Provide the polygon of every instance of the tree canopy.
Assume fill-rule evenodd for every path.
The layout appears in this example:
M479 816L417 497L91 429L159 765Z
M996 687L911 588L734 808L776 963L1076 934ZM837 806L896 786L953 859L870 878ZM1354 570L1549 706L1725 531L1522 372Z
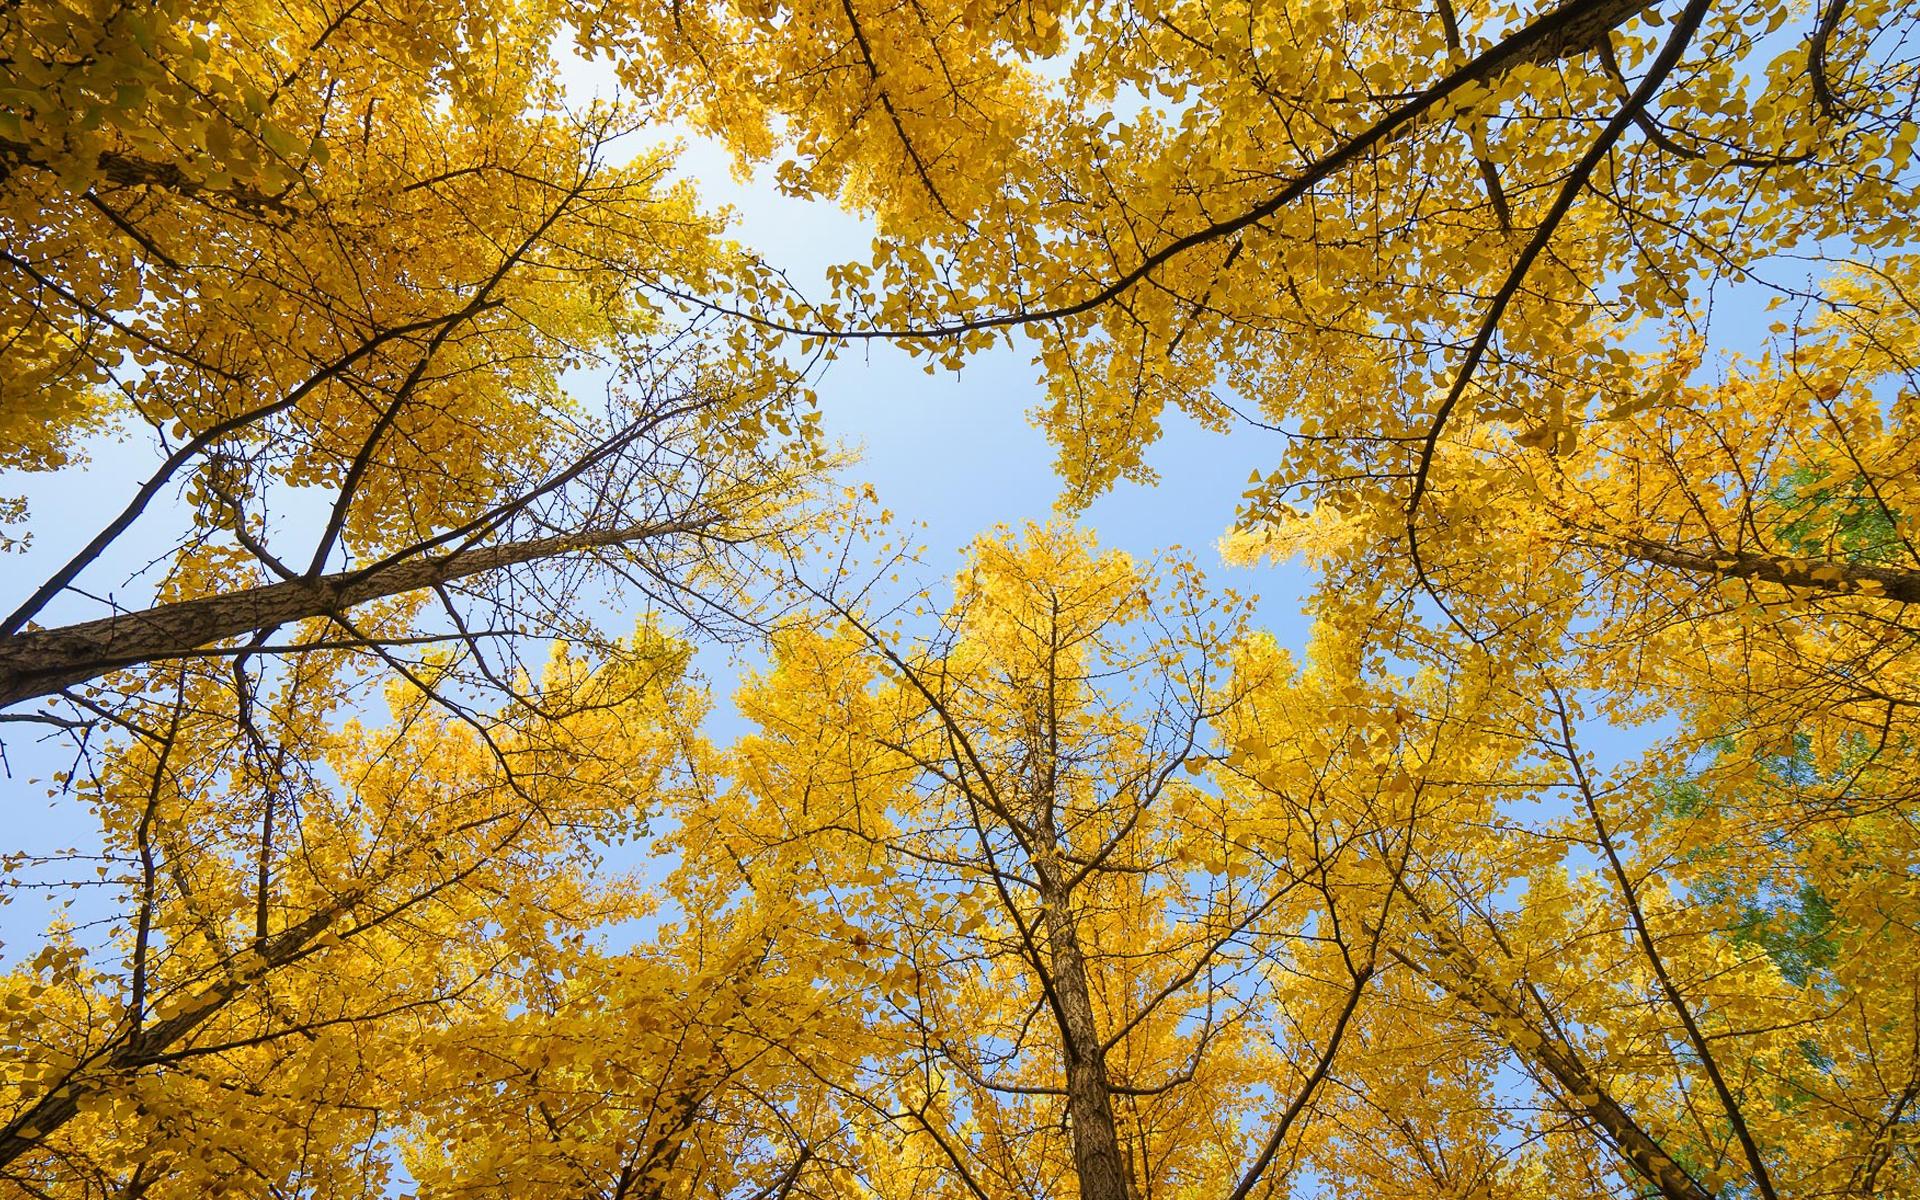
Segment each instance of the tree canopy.
M1920 238L1920 9L1881 0L1136 0L477 3L8 0L0 17L0 486L0 553L53 542L45 573L11 572L0 631L0 747L62 766L44 782L90 836L70 853L0 858L0 898L73 897L45 930L7 927L0 979L0 1194L25 1197L386 1196L655 1200L1643 1196L1679 1200L1920 1194ZM949 370L1009 350L1030 358L1064 512L981 535L942 579L821 429L817 389L878 340ZM1153 483L1146 455L1173 411L1270 450L1212 556L1124 554L1072 519L1117 482ZM832 266L814 293L677 174L673 138L692 131L789 196L835 203L872 223L871 254ZM1285 561L1311 570L1308 642L1280 645L1238 583ZM89 462L131 463L101 528L73 528L42 485ZM744 649L725 722L695 652L716 640ZM619 85L587 102L568 80L596 60Z

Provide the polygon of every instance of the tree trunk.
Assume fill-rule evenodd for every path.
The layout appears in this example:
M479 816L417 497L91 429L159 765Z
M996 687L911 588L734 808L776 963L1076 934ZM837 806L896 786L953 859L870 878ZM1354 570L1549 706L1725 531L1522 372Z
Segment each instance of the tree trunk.
M1131 1189L1127 1162L1119 1145L1103 1045L1095 1016L1076 924L1064 898L1048 887L1042 896L1047 924L1053 985L1061 1033L1072 1146L1081 1200L1129 1200Z
M1415 901L1420 925L1441 953L1440 964L1423 972L1459 1001L1476 1010L1505 1032L1516 1055L1542 1076L1553 1079L1586 1120L1604 1132L1623 1158L1666 1200L1714 1200L1711 1192L1693 1179L1600 1083L1569 1044L1561 1042L1556 1032L1542 1027L1498 985L1488 981L1474 954Z

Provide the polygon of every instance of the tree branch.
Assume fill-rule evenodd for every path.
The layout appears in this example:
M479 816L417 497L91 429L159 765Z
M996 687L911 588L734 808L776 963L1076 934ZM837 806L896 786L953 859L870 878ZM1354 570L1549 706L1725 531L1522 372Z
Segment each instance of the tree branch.
M389 597L520 564L659 537L701 533L718 517L642 524L465 549L428 557L401 559L388 564L159 605L143 610L46 630L33 630L0 638L0 707L47 695L114 670L165 657L177 657L218 641L281 625L332 614L375 599Z

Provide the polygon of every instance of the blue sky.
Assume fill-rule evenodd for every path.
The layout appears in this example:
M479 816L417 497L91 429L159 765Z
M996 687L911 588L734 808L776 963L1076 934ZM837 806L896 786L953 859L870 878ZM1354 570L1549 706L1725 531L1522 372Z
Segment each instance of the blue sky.
M939 576L959 565L959 549L993 524L1045 518L1051 514L1060 488L1052 469L1053 449L1027 416L1042 399L1037 372L1017 337L1014 345L974 355L960 373L925 374L923 365L885 343L857 347L828 368L818 387L828 434L862 453L853 474L874 484L883 502L902 520L926 522L927 565ZM1211 574L1222 569L1213 543L1227 529L1252 469L1270 470L1282 451L1276 435L1246 428L1226 436L1205 431L1180 414L1168 412L1163 436L1147 457L1162 478L1156 486L1122 485L1081 515L1082 523L1098 530L1102 543L1144 556L1178 545L1192 553ZM870 256L871 224L828 205L781 196L763 179L736 180L728 154L717 146L688 134L684 139L679 173L694 181L707 203L732 208L734 237L782 268L812 294L825 295L824 269L831 264ZM1263 615L1280 627L1296 614L1305 572L1283 567L1233 571L1232 587L1270 593Z
M885 343L865 343L844 353L816 380L824 429L830 438L859 455L846 480L870 483L901 529L921 549L918 568L901 576L900 596L913 587L937 588L960 567L966 545L991 528L1054 517L1061 486L1053 470L1054 447L1028 417L1044 396L1027 341L1019 337L969 358L961 371L926 373L924 363ZM1105 546L1145 559L1177 549L1199 562L1214 586L1258 596L1257 622L1290 648L1303 647L1309 630L1300 608L1310 577L1299 564L1227 567L1215 546L1232 521L1251 470L1270 470L1284 450L1277 435L1246 427L1221 436L1170 410L1146 463L1160 475L1155 485L1122 484L1073 517ZM677 175L692 182L706 208L729 210L731 236L781 269L805 294L825 296L827 266L871 257L872 223L829 204L779 194L768 168L744 180L724 147L687 129L631 138L634 155L661 143L678 145ZM717 703L711 732L722 739L741 729L728 701L732 677L759 664L757 654L707 647L697 661L712 684ZM584 63L561 48L572 101L615 94L607 64Z

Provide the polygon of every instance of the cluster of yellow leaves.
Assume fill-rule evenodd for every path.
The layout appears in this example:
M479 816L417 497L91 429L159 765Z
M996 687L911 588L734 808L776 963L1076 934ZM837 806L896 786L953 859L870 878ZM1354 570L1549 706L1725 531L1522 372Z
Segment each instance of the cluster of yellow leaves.
M595 881L601 849L640 830L681 769L684 731L703 709L684 677L689 651L644 627L597 669L562 655L549 668L541 711L520 711L479 729L445 715L427 694L397 688L389 724L339 723L341 655L309 655L250 718L283 739L260 755L211 677L188 678L166 737L120 754L90 797L107 837L109 881L128 898L105 947L58 941L8 975L6 987L30 1003L7 1005L10 1059L1 1145L11 1174L47 1191L86 1190L105 1178L159 1195L240 1192L286 1181L330 1195L380 1195L390 1160L378 1147L392 1114L421 1104L424 1066L451 1025L489 1022L568 961L589 929L645 912L644 898L617 880Z
M568 397L562 377L569 368L645 357L672 329L656 288L719 293L740 262L662 154L623 155L613 141L647 123L639 108L567 109L547 49L561 28L557 13L510 0L446 10L406 3L250 7L172 0L161 5L22 3L0 15L0 54L11 80L0 96L0 218L8 243L0 281L1 461L18 468L58 466L73 436L109 421L206 449L190 493L203 525L221 527L275 486L343 492L349 500L342 536L363 552L401 546L496 505L591 436L596 415ZM712 429L779 399L793 377L771 354L739 353L706 387Z
M837 267L829 305L787 296L787 320L810 333L887 334L950 366L1010 325L1029 329L1048 395L1038 414L1055 438L1069 494L1084 500L1141 467L1169 404L1210 425L1225 420L1224 400L1301 435L1269 480L1276 499L1288 488L1364 472L1403 496L1418 437L1437 421L1521 420L1527 430L1636 397L1638 365L1618 342L1649 319L1659 323L1809 244L1870 248L1902 244L1910 227L1913 145L1911 11L1888 2L1849 7L1841 18L1796 0L1707 7L1650 107L1596 164L1580 163L1682 22L1661 5L1585 2L1561 6L1594 27L1581 34L1551 32L1553 6L1093 1L1052 10L1022 4L984 14L971 6L783 5L764 13L726 4L605 7L594 41L632 70L679 80L701 121L749 161L777 159L784 186L871 211L882 230L872 260ZM1440 412L1470 341L1495 304L1506 309L1497 342L1457 415ZM1553 216L1563 180L1592 190ZM1538 227L1551 253L1522 253Z
M393 724L328 730L324 671L275 700L275 726L305 733L293 761L329 764L296 785L252 776L208 787L233 715L201 697L175 749L130 755L97 801L130 870L129 895L154 897L146 983L134 985L58 941L10 979L6 1019L33 1064L15 1081L13 1126L37 1186L60 1194L92 1176L179 1195L264 1177L335 1195L377 1194L396 1160L421 1195L817 1195L1098 1194L1101 1123L1125 1194L1225 1194L1222 1179L1285 1186L1306 1170L1336 1186L1378 1195L1605 1195L1635 1179L1690 1197L1757 1175L1725 1115L1734 1110L1779 1194L1906 1186L1900 1098L1912 1092L1910 884L1912 759L1867 744L1815 711L1783 748L1687 734L1607 772L1579 740L1591 724L1553 666L1471 658L1402 676L1383 657L1394 631L1322 623L1304 666L1250 627L1243 602L1214 598L1191 566L1140 564L1056 525L980 540L941 617L899 641L851 609L779 637L772 664L737 701L756 730L721 751L699 741L682 648L645 631L597 669L563 654L547 674L554 715L513 715L482 737L397 688ZM654 849L677 864L665 887L593 882L594 845L633 835L648 814L668 818ZM254 939L262 813L236 797L296 797L301 848L274 857L267 942ZM148 1029L194 1022L145 1048L128 1030L128 986L145 987ZM43 1098L61 1087L84 1097L72 1117L44 1129ZM1693 1035L1702 1038L1735 1105L1717 1109ZM584 940L608 921L631 932L627 951ZM140 886L146 846L166 868Z

